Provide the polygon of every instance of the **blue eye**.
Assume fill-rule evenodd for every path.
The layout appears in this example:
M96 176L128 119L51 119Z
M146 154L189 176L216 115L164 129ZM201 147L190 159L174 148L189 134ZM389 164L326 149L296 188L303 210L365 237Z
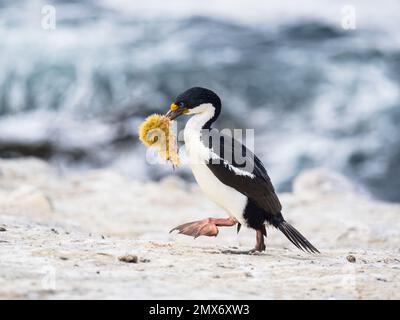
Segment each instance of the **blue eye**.
M182 102L179 102L178 105L181 109L182 108L186 105Z

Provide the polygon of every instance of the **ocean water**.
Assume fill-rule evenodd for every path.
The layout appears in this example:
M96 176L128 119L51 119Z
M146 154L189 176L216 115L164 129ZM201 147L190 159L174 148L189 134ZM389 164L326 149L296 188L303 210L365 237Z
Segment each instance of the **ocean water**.
M49 160L64 170L83 170L90 168L113 166L132 177L140 179L158 179L173 172L169 166L152 166L146 163L145 148L137 141L137 125L149 114L156 112L164 113L175 96L191 86L205 86L217 92L222 97L223 111L218 128L255 128L255 150L266 166L279 191L290 190L293 178L303 169L322 166L342 172L377 198L400 202L400 2L394 1L352 1L356 15L356 30L347 30L341 27L346 1L297 1L247 1L242 3L229 1L150 1L142 2L113 0L93 1L9 1L0 2L0 157L37 156ZM55 10L55 30L43 27L43 5L51 5ZM188 179L192 178L187 168L179 168L176 173Z

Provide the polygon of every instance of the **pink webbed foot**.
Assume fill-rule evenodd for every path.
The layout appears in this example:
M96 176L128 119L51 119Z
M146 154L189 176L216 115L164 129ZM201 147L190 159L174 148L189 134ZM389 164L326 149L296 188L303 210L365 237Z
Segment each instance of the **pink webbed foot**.
M237 223L234 219L230 218L225 219L215 218L207 218L207 219L196 221L186 223L178 226L169 231L170 233L176 230L179 232L177 233L195 237L196 238L200 236L217 236L219 231L217 226L232 226Z

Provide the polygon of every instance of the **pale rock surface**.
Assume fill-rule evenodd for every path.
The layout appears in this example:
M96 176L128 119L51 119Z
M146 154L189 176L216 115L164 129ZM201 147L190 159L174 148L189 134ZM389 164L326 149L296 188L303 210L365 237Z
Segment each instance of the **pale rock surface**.
M286 219L296 226L322 253L316 256L298 251L277 229L268 229L267 252L256 255L234 254L228 252L253 248L255 240L255 231L243 228L238 236L235 228L221 228L217 238L192 238L168 233L171 228L179 224L212 216L225 216L224 212L206 199L197 187L172 176L157 183L132 180L111 169L95 170L88 172L61 173L44 162L34 159L0 160L0 231L0 275L0 298L25 299L81 298L164 299L180 298L197 299L294 299L400 299L400 206L368 199L361 190L342 176L324 169L305 171L295 180L293 193L280 194ZM123 255L138 256L137 263L129 263L118 260ZM355 258L354 264L348 261L349 254Z

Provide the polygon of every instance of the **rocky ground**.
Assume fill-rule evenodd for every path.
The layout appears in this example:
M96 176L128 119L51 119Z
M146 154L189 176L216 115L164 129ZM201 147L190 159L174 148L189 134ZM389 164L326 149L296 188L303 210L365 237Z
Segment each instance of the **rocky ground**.
M337 174L321 169L304 172L296 179L293 193L280 195L287 220L295 225L322 253L316 256L300 252L278 230L268 229L267 252L255 255L235 254L240 250L253 248L255 232L243 228L237 236L235 227L222 229L217 238L192 238L168 233L169 229L181 223L211 216L225 216L222 211L203 197L197 187L170 176L158 183L136 181L109 170L62 174L45 163L34 159L0 160L0 299L75 299L79 298L166 299L178 298L209 299L396 299L400 299L400 206L371 200L360 194L356 187Z

